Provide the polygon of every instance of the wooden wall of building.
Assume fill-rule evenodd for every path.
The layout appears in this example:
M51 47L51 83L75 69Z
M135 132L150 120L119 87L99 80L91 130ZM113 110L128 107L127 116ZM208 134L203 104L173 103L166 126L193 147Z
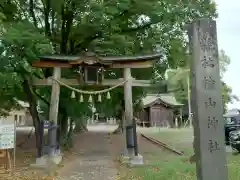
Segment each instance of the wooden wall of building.
M164 127L173 127L174 123L174 118L173 109L167 107L162 104L157 104L159 105L155 105L151 107L150 108L150 116L151 126Z
M145 122L146 127L150 126L165 127L174 127L174 115L173 108L167 107L165 105L161 104L156 104L150 107L147 107L141 111L139 112L134 113L134 116L139 119L140 122ZM140 123L141 125L143 124L141 123Z

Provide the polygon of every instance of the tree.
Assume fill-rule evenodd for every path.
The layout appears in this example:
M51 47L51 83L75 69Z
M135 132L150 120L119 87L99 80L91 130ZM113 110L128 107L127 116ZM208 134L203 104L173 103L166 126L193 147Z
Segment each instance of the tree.
M166 71L168 88L169 90L174 92L177 100L182 103L186 104L189 97L188 94L188 84L189 72L190 72L188 67L184 68L170 69ZM220 74L222 86L222 96L223 100L224 110L225 111L228 103L234 101L232 100L237 100L238 102L238 98L234 95L232 93L232 89L224 82L222 78L224 74L227 70L228 65L230 64L230 60L229 56L226 55L225 51L221 49L219 52L219 62Z
M188 98L188 87L190 72L189 68L178 68L176 69L168 69L166 72L166 77L168 89L170 92L174 92L177 100L182 103L186 103L186 101Z
M226 72L229 65L231 61L230 58L222 48L219 52L219 62L220 74L221 78L222 78L225 72Z
M188 107L188 119L190 127L192 127L192 117L191 98L190 79L190 72L189 68L179 68L175 69L169 69L166 71L166 75L168 90L173 92L177 100L183 104L187 105Z
M21 100L29 102L30 108L29 106L30 113L33 119L33 123L35 127L36 139L38 150L38 154L40 157L40 149L39 145L40 143L39 130L40 120L38 115L37 106L37 99L35 95L38 91L32 85L32 76L39 76L40 72L30 67L32 60L36 59L38 55L49 52L49 42L44 36L39 33L34 31L34 27L27 22L20 22L18 23L13 23L5 24L4 28L8 30L5 31L3 30L4 35L1 38L1 47L3 50L1 56L1 72L3 75L1 76L3 83L3 91L2 101L6 102L14 102L14 98L15 99ZM10 103L9 105L11 109L14 104ZM28 29L24 28L28 27Z
M235 99L235 101L239 101L239 98L235 95L232 92L232 88L229 86L222 80L222 93L224 109L224 113L227 109L227 104L233 102ZM220 73L221 79L223 78L224 74L227 70L228 66L229 65L231 61L230 58L222 48L219 53L219 59Z
M41 100L43 106L48 107L50 98L49 88L37 88L32 86L31 81L33 77L46 76L51 75L51 70L47 69L37 70L30 66L31 62L36 59L39 54L51 53L62 54L79 54L85 51L93 51L99 55L103 56L110 55L124 55L147 54L155 52L160 49L163 54L163 58L155 65L154 69L144 70L144 74L139 70L133 70L133 77L149 79L158 74L157 81L162 80L162 75L167 67L174 68L180 63L184 63L184 58L177 62L175 58L177 56L182 57L183 52L181 49L186 48L186 43L184 37L184 25L197 18L208 17L216 17L216 8L215 3L208 1L203 1L197 2L193 0L189 1L166 0L162 1L155 0L137 2L133 0L93 1L61 0L56 3L51 0L43 0L39 1L35 0L24 1L20 0L4 0L0 2L0 11L5 17L3 20L3 29L1 33L2 42L2 46L8 54L0 61L9 64L9 59L14 59L9 70L10 73L17 73L17 76L22 83L16 91L21 92L29 103L32 116L33 116L35 128L38 129L39 119L36 108L37 100ZM88 109L88 104L81 105L74 100L69 98L71 93L67 88L62 88L61 91L59 111L59 123L62 125L62 129L66 129L66 118L70 117L74 119L84 112L78 110L81 108ZM112 100L104 103L103 107L112 107L111 113L116 116L117 102L123 102L122 89L112 93ZM144 95L144 91L140 88L134 88L134 103ZM76 76L73 69L68 69L63 72L63 76ZM121 73L120 69L108 74L108 77L114 76L118 78ZM106 111L110 108L102 108L102 111ZM106 106L106 103L111 103L111 106ZM11 94L12 98L16 95Z

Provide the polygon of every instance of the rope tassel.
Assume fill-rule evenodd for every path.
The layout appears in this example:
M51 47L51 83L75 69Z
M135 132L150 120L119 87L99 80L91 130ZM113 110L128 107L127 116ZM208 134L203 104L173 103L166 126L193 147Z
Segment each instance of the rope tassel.
M111 99L111 96L109 91L110 91L126 83L129 80L125 80L125 81L111 87L103 90L97 91L86 91L78 89L77 89L66 84L54 78L51 78L55 81L60 85L62 85L72 90L71 97L73 99L75 99L76 98L75 91L81 94L79 101L81 102L85 101L84 100L82 96L82 94L87 94L91 95L89 97L89 102L92 102L93 101L92 96L92 94L95 95L99 94L99 96L98 97L98 101L102 101L101 95L100 94L102 93L107 93L107 97L105 98L110 99Z
M83 95L81 93L80 97L79 102L82 102L80 103L84 102Z
M98 102L101 102L102 100L101 94L98 94Z
M111 97L110 92L107 92L107 99L111 99Z
M89 97L88 103L89 101L91 103L93 101L92 96L91 94Z
M72 99L76 98L75 93L76 92L72 91L71 96Z

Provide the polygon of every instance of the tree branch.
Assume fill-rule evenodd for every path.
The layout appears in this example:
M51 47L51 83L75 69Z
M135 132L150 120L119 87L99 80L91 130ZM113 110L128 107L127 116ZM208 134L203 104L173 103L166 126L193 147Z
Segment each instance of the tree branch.
M80 48L83 49L87 48L90 43L95 40L99 38L102 38L104 35L104 31L102 30L90 35L91 36L86 37L85 39L76 45L75 46L76 49ZM109 24L111 24L111 22L119 18L123 18L122 17L127 15L131 9L132 6L129 6L128 9L123 10L121 13L117 14L114 16L113 17L113 18L109 20ZM133 3L134 3L134 1L130 1Z
M33 91L36 96L41 100L48 106L50 107L51 103L50 105L50 102L40 95L38 92L34 91ZM63 105L62 107L60 103L59 105L59 111L60 109L59 113L61 114L61 112L65 112L66 111Z
M47 105L50 106L50 102L48 101L38 93L39 92L34 91L34 94Z
M60 50L61 48L61 53L66 54L67 52L67 46L69 38L70 32L72 27L74 15L73 11L75 4L73 3L71 3L71 8L70 10L66 10L65 12L64 7L63 5L62 10L62 39L61 46Z
M102 38L104 33L103 32L99 32L94 35L91 35L87 37L82 41L76 45L75 44L75 49L81 48L83 50L88 47L89 44L93 41L99 38Z
M81 49L87 48L88 45L93 41L99 38L103 38L104 37L104 33L101 31L100 31L94 35L88 37L84 39L85 40L81 42L76 45L75 46L76 50L78 48L83 48ZM129 33L138 32L136 31L144 30L149 28L153 25L157 23L149 23L141 26L140 26L132 28L129 28L123 29L119 31L114 31L114 33L118 33L122 34Z
M45 30L45 35L49 37L51 37L51 32L49 20L50 8L50 0L46 0L46 5L43 1L43 0L42 1L44 11L42 12L44 12L44 16Z
M34 10L34 0L29 0L29 11L31 18L32 16L34 26L37 28L37 21Z
M64 46L65 38L65 34L64 36L65 32L65 20L66 22L65 18L65 14L64 5L62 5L61 10L62 21L61 28L61 38L60 49L60 53L63 53L65 50Z
M155 23L151 22L149 23L147 23L147 24L132 28L126 28L121 30L120 33L127 33L134 32L147 29L151 27L153 25L159 23L157 22ZM117 33L117 32L118 31L114 32Z
M52 8L51 13L51 24L52 34L55 35L55 26L54 28L55 20L55 13Z

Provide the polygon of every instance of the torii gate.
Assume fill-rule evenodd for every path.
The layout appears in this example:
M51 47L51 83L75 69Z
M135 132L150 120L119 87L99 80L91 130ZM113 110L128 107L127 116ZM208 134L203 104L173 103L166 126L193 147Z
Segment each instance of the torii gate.
M158 60L161 56L161 54L147 55L142 56L126 57L98 57L93 54L87 54L83 56L67 56L57 55L43 56L38 59L40 60L35 62L31 65L34 67L41 68L53 68L53 73L52 77L45 79L34 79L34 85L39 86L52 86L51 101L49 116L50 121L55 125L57 125L59 103L60 87L61 85L65 84L69 86L84 85L112 86L119 84L124 87L125 112L126 126L131 126L133 123L133 114L132 91L132 86L146 87L151 85L149 80L136 80L132 78L131 72L131 68L148 68L153 66L153 61ZM113 68L119 68L124 69L124 77L120 79L104 79L103 71L99 72L100 67L106 69ZM62 68L79 68L80 71L79 76L82 78L71 79L61 78L61 72ZM137 155L134 152L134 140L137 137L134 137L133 128L126 136L126 140L128 153L128 157L132 158ZM50 151L49 156L52 157L56 155L54 153L56 148L57 142L56 138L57 130L54 131L52 138L52 148Z

